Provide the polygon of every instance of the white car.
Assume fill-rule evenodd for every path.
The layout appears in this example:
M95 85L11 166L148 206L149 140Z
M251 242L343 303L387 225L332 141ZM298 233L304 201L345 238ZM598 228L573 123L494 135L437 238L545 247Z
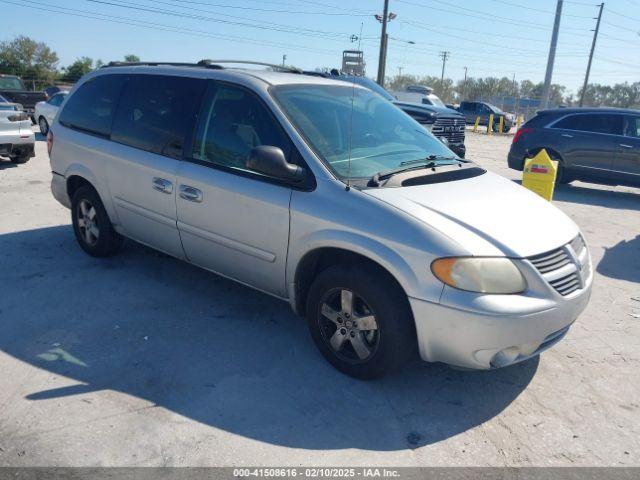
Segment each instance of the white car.
M3 101L0 100L0 156L8 156L13 163L24 163L34 156L35 137L31 127L31 120L28 114L23 111L22 105Z
M47 136L49 129L49 125L51 125L59 109L69 92L67 91L62 91L53 95L46 101L41 101L36 104L34 117L39 125L42 134Z

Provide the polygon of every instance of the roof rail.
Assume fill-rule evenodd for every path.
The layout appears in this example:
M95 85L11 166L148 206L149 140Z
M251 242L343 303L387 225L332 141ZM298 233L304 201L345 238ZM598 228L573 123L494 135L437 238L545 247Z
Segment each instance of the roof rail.
M221 69L225 68L221 64L237 64L258 65L270 67L277 71L293 73L302 73L302 70L292 67L288 67L280 65L254 61L238 60L215 60L203 59L196 63L172 62L137 62L113 61L101 67L102 68L137 66L168 66L191 67L195 67L215 69Z
M141 66L169 66L192 67L196 67L218 69L222 69L223 67L212 63L205 60L202 60L196 63L176 62L137 62L115 61L110 62L107 64L102 66L101 68L118 67Z
M197 63L207 65L215 65L232 63L233 64L237 64L258 65L270 67L278 71L293 73L302 73L302 70L294 67L290 67L262 62L255 61L239 60L214 60L205 59Z

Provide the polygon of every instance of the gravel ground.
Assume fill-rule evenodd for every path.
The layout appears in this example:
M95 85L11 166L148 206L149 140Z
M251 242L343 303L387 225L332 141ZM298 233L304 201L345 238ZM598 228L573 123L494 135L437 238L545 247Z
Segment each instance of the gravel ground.
M554 203L579 223L589 243L597 270L592 302L561 344L536 359L509 368L490 372L459 372L437 364L413 363L400 373L376 382L358 382L335 372L317 353L302 321L290 312L289 305L128 241L120 255L103 261L89 257L76 246L70 226L69 212L55 202L49 191L50 175L45 143L39 135L36 158L19 167L0 160L0 285L0 466L53 466L376 465L585 466L640 465L640 190L577 183L559 188ZM519 176L505 167L510 138L468 133L468 157L511 179Z

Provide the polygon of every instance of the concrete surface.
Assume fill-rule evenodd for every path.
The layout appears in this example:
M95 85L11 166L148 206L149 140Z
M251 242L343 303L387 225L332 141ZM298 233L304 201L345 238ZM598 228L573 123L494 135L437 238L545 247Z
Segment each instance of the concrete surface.
M286 304L128 241L120 255L102 261L85 255L74 242L68 211L54 201L49 191L50 175L45 143L39 134L36 158L19 167L0 160L0 465L24 466L237 465L412 465L573 466L640 465L640 190L576 184L559 189L556 203L580 225L590 245L597 271L592 302L563 342L537 359L506 369L489 372L459 372L440 365L413 363L400 373L376 382L358 382L336 372L316 352L303 321L293 315ZM505 168L509 139L468 133L468 156L486 167L513 179L518 175Z

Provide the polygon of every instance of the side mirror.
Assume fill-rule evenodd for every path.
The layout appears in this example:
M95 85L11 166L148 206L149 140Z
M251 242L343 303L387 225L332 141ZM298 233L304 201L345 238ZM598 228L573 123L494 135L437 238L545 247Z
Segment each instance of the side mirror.
M283 152L280 148L272 146L266 146L262 146L254 147L251 151L247 164L247 168L262 174L282 180L297 182L301 181L304 177L304 169L299 166L288 163Z

